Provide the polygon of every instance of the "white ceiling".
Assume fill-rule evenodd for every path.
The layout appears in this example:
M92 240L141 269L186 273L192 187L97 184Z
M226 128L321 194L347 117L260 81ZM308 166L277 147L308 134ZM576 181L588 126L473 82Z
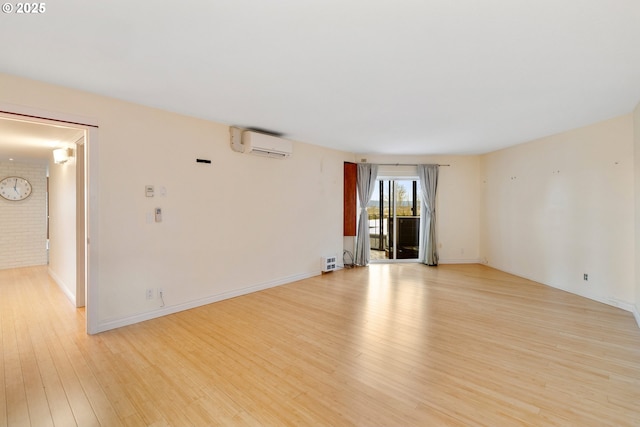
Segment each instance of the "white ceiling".
M2 14L0 36L3 41L0 71L6 72L233 125L278 131L293 139L359 153L434 154L483 153L631 112L640 100L640 0L349 0L266 0L106 1L66 0L46 3L46 11L38 15Z
M0 161L6 161L11 160L22 163L47 163L52 157L53 148L71 147L85 134L82 130L61 126L54 126L17 120L8 119L0 117Z

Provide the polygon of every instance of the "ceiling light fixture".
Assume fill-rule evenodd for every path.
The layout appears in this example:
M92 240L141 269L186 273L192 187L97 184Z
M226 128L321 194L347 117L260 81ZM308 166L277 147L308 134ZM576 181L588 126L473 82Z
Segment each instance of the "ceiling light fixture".
M59 148L53 150L54 163L57 164L63 164L67 162L72 155L70 149L66 148Z

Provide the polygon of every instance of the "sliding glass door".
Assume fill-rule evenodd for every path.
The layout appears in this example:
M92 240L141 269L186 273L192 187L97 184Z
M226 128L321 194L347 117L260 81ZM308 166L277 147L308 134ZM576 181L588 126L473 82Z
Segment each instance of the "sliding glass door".
M420 185L417 179L383 179L376 180L376 187L372 198L367 208L369 216L370 239L371 251L370 257L371 261L390 260L417 260L419 255L420 215Z

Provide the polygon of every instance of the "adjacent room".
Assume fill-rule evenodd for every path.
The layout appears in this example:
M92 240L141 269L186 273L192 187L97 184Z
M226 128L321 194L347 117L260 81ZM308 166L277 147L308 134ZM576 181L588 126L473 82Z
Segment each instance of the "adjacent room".
M326 2L266 4L258 1L134 5L118 0L106 4L75 2L4 5L0 35L7 43L0 62L0 351L0 426L398 425L621 425L640 426L640 53L640 3L624 0L613 5L602 0L524 3L502 1Z

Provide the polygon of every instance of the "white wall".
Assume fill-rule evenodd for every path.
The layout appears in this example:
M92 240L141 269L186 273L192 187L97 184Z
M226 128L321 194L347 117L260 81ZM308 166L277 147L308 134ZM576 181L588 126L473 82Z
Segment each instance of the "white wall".
M370 163L429 164L447 164L451 166L439 168L439 174L436 205L437 228L436 235L440 263L474 263L480 261L480 241L479 218L480 194L479 188L480 158L476 156L399 156L367 154L357 156L359 162L363 157Z
M291 159L277 160L244 155L230 150L228 126L21 78L0 74L0 103L95 118L99 125L99 225L98 330L104 330L251 291L320 273L320 256L328 253L342 254L343 161L352 157L345 153L296 142ZM160 299L145 300L146 288L164 289L166 307L161 307ZM146 222L156 206L164 210L163 223ZM145 198L145 184L155 184L157 193L155 198ZM212 165L197 164L196 158L212 159ZM166 187L166 196L159 195L160 187Z
M446 163L452 166L441 168L438 193L438 240L441 262L474 262L484 258L494 267L599 300L629 308L639 298L634 273L635 258L634 219L633 117L629 115L483 156L409 156L355 155L296 142L292 158L282 161L244 155L230 151L228 126L21 78L0 74L0 103L96 119L99 124L100 150L98 164L99 225L98 264L98 330L104 330L320 273L320 256L342 253L342 227L343 162L365 158L374 163ZM163 223L148 222L156 206L164 209ZM156 198L145 198L144 185L156 185ZM166 307L161 307L155 291L164 289ZM211 158L212 165L196 164L195 158ZM147 288L154 290L154 299L145 300ZM582 281L582 273L589 273L589 282ZM637 109L634 121L640 121Z
M482 181L483 201L481 213L482 253L492 267L591 298L630 309L635 297L634 286L634 205L633 122L631 114L510 148L482 156ZM589 281L583 281L583 273L589 274Z
M46 165L6 161L0 163L0 179L10 176L18 176L27 179L32 186L32 193L27 199L20 201L9 201L0 197L0 222L1 226L0 239L0 269L4 269L47 264L46 237Z
M76 303L76 162L76 155L64 164L54 164L52 158L49 165L49 236L50 240L49 253L49 273L72 302Z

